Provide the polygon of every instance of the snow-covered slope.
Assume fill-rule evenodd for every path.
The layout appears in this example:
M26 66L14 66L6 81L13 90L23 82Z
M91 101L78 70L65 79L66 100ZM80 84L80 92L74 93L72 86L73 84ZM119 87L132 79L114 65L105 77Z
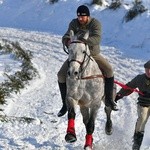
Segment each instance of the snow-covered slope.
M7 98L7 105L3 105L4 113L8 116L13 116L8 123L0 123L0 149L19 150L78 150L83 149L84 144L85 130L78 107L77 108L76 126L77 142L73 144L67 144L64 139L67 125L67 115L60 118L57 117L57 113L62 105L57 83L57 73L63 62L67 57L66 53L63 52L61 41L61 37L66 30L69 22L72 18L76 17L76 10L77 6L88 1L85 0L62 0L52 5L48 4L48 2L44 0L3 0L0 6L0 38L20 42L22 49L33 51L33 65L38 70L40 77L30 82L28 86L18 94L12 94L10 98ZM101 52L111 63L114 69L115 79L120 82L126 83L136 75L144 72L143 64L150 58L150 52L149 48L150 38L150 28L149 23L150 19L150 15L148 11L137 17L133 21L126 23L121 21L127 10L125 6L115 11L110 10L98 7L99 6L90 6L91 14L102 22L102 35ZM119 110L120 111L112 113L114 132L111 136L106 135L104 130L106 118L104 111L104 103L101 108L100 108L96 122L96 126L94 134L94 150L127 150L131 149L132 143L132 138L137 117L136 104L137 92L131 95L118 102ZM147 122L144 139L141 150L150 150L150 130L150 121ZM32 123L28 124L23 122L18 121L19 117L30 117L36 120ZM5 65L10 64L17 70L19 67L18 62L14 65L14 61L6 59L1 59ZM4 68L0 66L0 71ZM117 87L118 91L120 88L118 85ZM12 119L17 117L15 121ZM21 30L13 28L20 28Z

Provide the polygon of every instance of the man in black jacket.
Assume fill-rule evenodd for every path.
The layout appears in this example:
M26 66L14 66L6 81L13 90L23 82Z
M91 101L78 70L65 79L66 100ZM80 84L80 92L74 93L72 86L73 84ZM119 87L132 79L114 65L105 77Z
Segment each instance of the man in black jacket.
M145 126L150 115L150 60L144 64L145 72L146 73L140 74L138 75L129 82L126 84L129 88L133 89L137 88L143 93L139 94L138 101L137 105L138 117L135 128L133 145L132 149L135 150L139 150L142 143L143 138L144 134ZM127 96L134 92L129 89L123 89L123 88L117 93L115 101L117 102L117 101L125 96Z

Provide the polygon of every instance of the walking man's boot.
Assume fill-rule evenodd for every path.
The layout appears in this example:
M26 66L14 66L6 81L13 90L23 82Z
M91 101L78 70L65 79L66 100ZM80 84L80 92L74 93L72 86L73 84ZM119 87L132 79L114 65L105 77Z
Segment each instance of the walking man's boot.
M144 134L144 132L136 132L138 133L134 133L134 136L133 139L134 137L133 142L132 150L140 150L140 149L142 142Z

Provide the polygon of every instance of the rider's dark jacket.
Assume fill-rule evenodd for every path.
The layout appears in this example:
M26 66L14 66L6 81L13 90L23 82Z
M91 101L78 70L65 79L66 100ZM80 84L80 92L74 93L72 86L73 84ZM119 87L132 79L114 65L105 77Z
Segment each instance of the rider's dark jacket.
M66 43L65 42L69 37L70 30L73 30L75 34L76 34L82 30L88 30L89 32L89 37L86 42L88 44L91 54L92 55L96 55L100 53L100 49L101 33L101 25L99 21L94 18L92 18L90 17L88 22L86 23L88 24L82 25L79 23L77 18L72 20L70 23L67 31L62 38L62 43Z

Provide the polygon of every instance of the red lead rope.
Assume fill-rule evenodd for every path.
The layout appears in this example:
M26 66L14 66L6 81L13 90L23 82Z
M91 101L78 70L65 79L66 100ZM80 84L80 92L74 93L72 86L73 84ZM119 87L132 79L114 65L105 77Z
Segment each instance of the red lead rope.
M114 83L118 84L120 86L124 89L130 90L132 92L130 93L135 92L136 92L144 96L144 95L145 94L140 91L136 89L134 89L126 85L115 80L114 79ZM84 79L89 79L100 78L104 78L104 76L102 75L94 75L90 76L80 78L83 80Z
M120 86L124 89L131 90L129 91L140 93L138 94L144 95L142 92L136 89L131 88L126 85L119 82L115 80L114 79L114 83L118 84Z

